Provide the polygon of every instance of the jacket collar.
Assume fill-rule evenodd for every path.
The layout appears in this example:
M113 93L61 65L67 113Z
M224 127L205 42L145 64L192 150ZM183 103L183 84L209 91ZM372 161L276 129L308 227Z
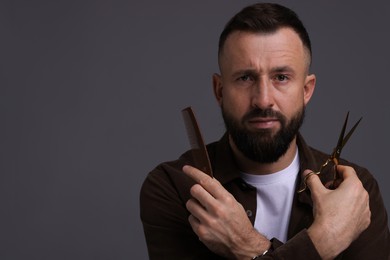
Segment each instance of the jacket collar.
M231 148L229 142L228 134L226 132L217 144L215 158L214 174L215 178L219 180L222 185L226 184L236 179L240 178L240 172L237 165Z
M319 168L317 160L312 152L311 148L307 145L301 134L298 134L297 139L297 144L299 153L300 163L300 169L297 180L296 185L296 192L298 192L303 186L304 177L303 176L303 172L307 169L309 169L315 171ZM297 198L300 202L311 205L312 207L312 200L311 198L309 189L306 189L305 191L301 193L297 193Z

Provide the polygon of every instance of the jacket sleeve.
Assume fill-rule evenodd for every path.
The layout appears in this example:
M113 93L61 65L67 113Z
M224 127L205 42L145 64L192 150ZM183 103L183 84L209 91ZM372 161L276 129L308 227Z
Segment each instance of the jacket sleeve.
M147 177L143 184L140 194L140 207L141 217L149 255L149 259L219 259L219 257L211 252L203 243L201 243L189 224L188 219L189 214L186 208L185 204L189 195L181 193L181 190L189 190L192 184L188 180L182 179L186 176L181 172L177 172L174 168L167 170L160 167L151 172ZM174 183L179 180L180 184Z
M271 240L271 247L267 254L260 258L265 260L276 259L304 259L317 260L321 260L321 258L314 246L305 229L300 232L293 237L285 243L283 243L276 239L275 238Z
M388 219L386 211L377 181L372 176L365 168L357 168L357 173L365 188L369 194L369 199L371 214L371 222L368 228L343 252L335 259L352 260L358 260L377 259L390 260L390 238L388 224ZM303 230L296 235L284 244L274 239L273 238L270 253L260 259L321 259L317 252L306 231L307 230Z
M371 222L368 228L343 252L335 259L352 260L358 260L377 259L390 260L390 238L388 224L388 217L386 211L377 181L373 177L366 169L357 167L357 173L365 188L369 194L369 199L371 214ZM306 231L307 230L303 230L296 235L284 244L274 239L273 238L270 253L260 259L321 259L317 252Z
M369 226L345 251L342 259L352 259L356 260L371 259L379 259L390 260L390 238L388 224L388 216L383 201L377 181L372 176L366 169L363 169L357 173L369 195L369 202L371 213L371 222Z

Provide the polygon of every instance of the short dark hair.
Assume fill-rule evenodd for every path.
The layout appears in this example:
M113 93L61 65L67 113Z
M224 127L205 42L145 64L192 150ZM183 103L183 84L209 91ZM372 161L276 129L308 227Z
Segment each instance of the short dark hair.
M298 34L304 46L308 49L310 57L309 58L309 64L311 61L312 52L311 47L311 42L308 34L303 24L296 13L287 7L278 4L270 3L258 3L246 7L230 19L230 20L226 25L219 38L218 54L220 55L226 40L229 35L235 31L239 31L259 33L272 33L281 28L291 28Z

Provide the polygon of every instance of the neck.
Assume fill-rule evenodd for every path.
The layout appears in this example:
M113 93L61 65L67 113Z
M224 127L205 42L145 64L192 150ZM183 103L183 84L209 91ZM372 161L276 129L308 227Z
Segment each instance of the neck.
M229 143L232 149L235 158L237 163L240 170L246 173L258 175L262 175L274 173L282 170L289 166L293 160L295 156L297 149L296 141L296 137L294 138L285 154L279 158L276 162L272 163L259 163L251 160L244 155L237 147L229 135Z

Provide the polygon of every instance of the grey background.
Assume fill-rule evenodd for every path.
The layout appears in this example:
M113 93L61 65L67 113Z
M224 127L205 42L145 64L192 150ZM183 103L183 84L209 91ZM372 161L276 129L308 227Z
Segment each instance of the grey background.
M253 1L123 1L119 0L75 1L58 1L0 0L0 259L148 259L139 214L139 191L146 174L159 162L176 158L189 147L179 110L189 105L194 107L207 143L219 139L223 132L223 125L219 110L212 93L211 76L217 69L216 55L218 36L227 20L240 9ZM363 121L343 152L343 157L369 168L380 183L386 207L390 209L388 164L389 130L388 100L390 57L389 45L390 5L388 1L278 1L294 9L305 23L312 39L314 56L313 70L318 78L316 92L309 106L306 121L302 131L310 144L329 153L334 146L346 112L351 111L351 122L363 116Z

